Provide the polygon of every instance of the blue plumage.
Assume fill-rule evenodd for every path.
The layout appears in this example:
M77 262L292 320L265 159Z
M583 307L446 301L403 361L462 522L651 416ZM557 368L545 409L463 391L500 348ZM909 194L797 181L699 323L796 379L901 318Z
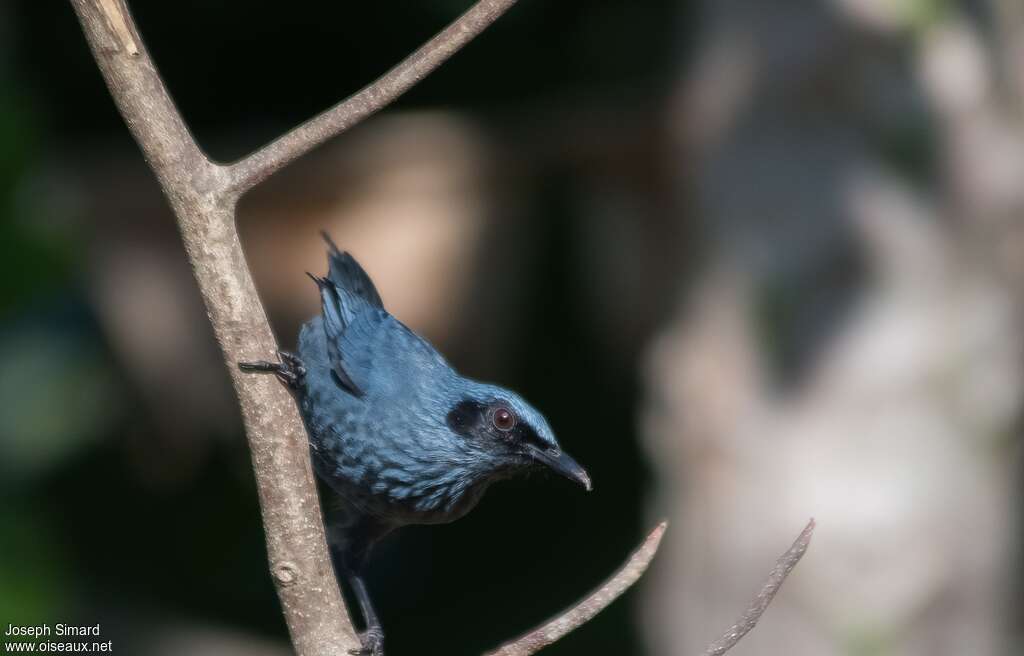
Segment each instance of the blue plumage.
M321 295L322 313L304 325L299 336L298 355L282 354L283 363L244 363L244 370L274 372L294 391L309 434L312 459L317 474L341 499L340 509L328 518L340 572L349 582L362 608L368 631L363 634L364 654L381 655L383 636L361 577L372 544L392 530L407 524L433 524L454 521L472 509L490 483L531 467L545 466L590 488L588 474L562 451L544 417L514 392L460 376L428 342L414 333L387 312L370 278L351 256L338 250L329 239L329 271L325 278L314 277Z

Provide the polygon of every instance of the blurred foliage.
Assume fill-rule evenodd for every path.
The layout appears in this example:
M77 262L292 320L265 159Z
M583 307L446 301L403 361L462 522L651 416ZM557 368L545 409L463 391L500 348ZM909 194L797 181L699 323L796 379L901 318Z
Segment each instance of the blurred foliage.
M48 517L6 503L0 510L0 554L4 555L0 563L0 613L8 623L35 625L50 621L65 610L64 603L69 593L68 584L69 565L65 552L59 546L58 532L49 525Z
M119 401L109 368L109 364L85 336L66 333L44 323L37 322L27 327L19 326L0 334L0 397L5 400L0 406L0 424L5 427L5 438L0 445L0 474L8 486L39 475L111 429L110 421L117 411Z
M41 204L40 199L32 195L30 175L38 157L42 137L31 98L23 92L9 71L0 69L0 121L0 259L4 264L4 275L0 275L0 316L7 314L14 305L25 302L32 298L40 287L50 286L66 277L65 259L59 247L44 235L33 222L40 218Z

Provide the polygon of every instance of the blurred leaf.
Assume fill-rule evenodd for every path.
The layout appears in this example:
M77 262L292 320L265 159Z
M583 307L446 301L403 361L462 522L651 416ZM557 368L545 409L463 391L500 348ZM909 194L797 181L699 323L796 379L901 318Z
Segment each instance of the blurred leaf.
M934 25L947 17L951 7L949 0L893 0L898 5L900 12L903 16L906 23L912 27L920 30Z
M83 338L43 325L27 322L20 330L4 335L0 341L0 397L5 400L0 406L0 425L4 426L5 437L0 443L0 469L7 484L35 475L57 464L93 440L108 426L119 405L111 373L92 344Z
M5 505L0 511L0 609L0 616L7 622L26 625L52 622L60 611L59 607L66 591L62 590L62 581L68 580L64 556L57 547L59 542L40 521L42 514L17 510Z
M40 148L39 130L33 115L33 104L22 93L0 93L0 316L14 306L37 293L39 289L66 275L66 259L47 234L37 228L46 223L40 220L47 215L47 207L52 201L52 194L31 189L33 158ZM14 84L0 75L0 89L14 89Z

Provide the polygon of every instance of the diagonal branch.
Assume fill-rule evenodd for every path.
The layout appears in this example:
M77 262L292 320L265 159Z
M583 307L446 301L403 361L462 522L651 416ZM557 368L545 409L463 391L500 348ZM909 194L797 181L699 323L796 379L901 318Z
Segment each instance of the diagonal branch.
M738 643L756 624L789 574L800 560L808 548L816 524L812 518L790 548L777 561L758 594L747 609L733 625L719 639L708 646L702 656L721 656Z
M528 656L553 643L591 619L620 596L642 576L658 550L663 535L667 527L667 522L663 521L654 529L620 569L596 590L574 606L537 628L489 653L485 656Z
M388 105L447 60L506 12L518 0L479 0L473 7L380 78L352 96L299 126L253 153L229 166L233 191L240 196L272 174L331 138L347 130Z

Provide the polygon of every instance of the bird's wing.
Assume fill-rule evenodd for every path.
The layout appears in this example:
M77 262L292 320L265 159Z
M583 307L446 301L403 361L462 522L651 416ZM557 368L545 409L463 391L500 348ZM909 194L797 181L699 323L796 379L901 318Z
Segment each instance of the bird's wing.
M385 311L379 295L368 275L350 254L340 251L324 233L330 247L328 276L324 278L309 275L317 284L321 294L323 325L329 363L341 386L355 396L362 398L370 387L380 394L395 394L399 388L412 388L425 376L434 375L447 369L448 365L432 346ZM391 372L395 375L384 375L380 372Z
M349 327L362 314L371 309L364 299L350 295L329 278L323 278L308 274L316 283L320 292L322 305L323 325L329 362L341 385L355 396L363 397L363 390L354 382L347 369L340 346L343 338Z

